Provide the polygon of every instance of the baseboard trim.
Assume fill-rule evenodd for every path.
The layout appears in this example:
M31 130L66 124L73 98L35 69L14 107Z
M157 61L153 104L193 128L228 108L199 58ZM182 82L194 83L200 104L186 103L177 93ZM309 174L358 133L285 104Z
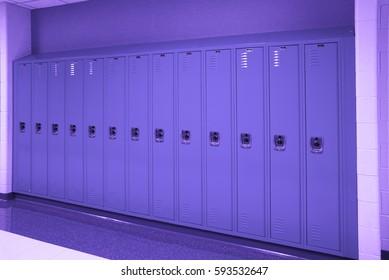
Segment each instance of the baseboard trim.
M15 194L13 193L5 193L7 194L0 193L0 199L3 200L11 200L15 198Z
M381 260L389 260L389 251L386 251L382 250L381 253Z

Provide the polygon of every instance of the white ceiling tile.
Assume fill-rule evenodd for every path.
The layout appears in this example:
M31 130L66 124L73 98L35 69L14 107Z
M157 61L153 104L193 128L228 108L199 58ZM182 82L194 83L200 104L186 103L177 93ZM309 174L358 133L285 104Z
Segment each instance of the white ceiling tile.
M2 2L9 2L18 5L22 7L33 9L37 9L51 7L75 3L87 1L89 0L0 0L0 4Z

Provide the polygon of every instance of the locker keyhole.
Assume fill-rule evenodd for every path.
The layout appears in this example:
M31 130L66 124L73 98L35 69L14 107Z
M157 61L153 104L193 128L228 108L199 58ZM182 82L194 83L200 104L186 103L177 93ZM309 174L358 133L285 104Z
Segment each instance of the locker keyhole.
M190 131L188 130L182 130L181 134L182 144L190 144Z
M40 134L42 130L42 124L40 123L36 123L35 126L35 130L36 134Z
M117 137L117 131L116 127L109 127L109 138L112 139L116 139Z
M70 136L75 136L76 134L76 129L77 131L76 125L70 125L69 129L70 133Z
M139 128L132 128L131 131L131 138L133 141L137 141L139 140L139 136L140 132L139 133Z
M249 133L241 133L241 147L244 148L251 148L251 134Z
M25 133L26 127L26 123L24 122L20 122L19 125L19 129L20 133Z
M210 134L210 145L213 146L219 146L220 144L220 136L219 132L215 132L211 131Z
M89 126L88 129L88 134L90 138L95 138L96 134L96 127L94 126Z
M52 124L52 134L54 135L58 135L59 127L59 125L57 124Z
M274 149L278 151L282 151L286 149L286 136L284 135L274 135Z
M155 141L158 142L163 142L164 140L164 130L162 129L155 129Z
M323 149L324 141L322 137L311 137L310 141L311 145L311 152L314 153L322 153L323 151Z

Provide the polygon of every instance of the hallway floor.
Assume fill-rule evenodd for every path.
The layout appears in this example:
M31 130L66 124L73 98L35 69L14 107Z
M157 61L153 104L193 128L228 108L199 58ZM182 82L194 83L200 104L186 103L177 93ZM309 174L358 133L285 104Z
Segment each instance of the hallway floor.
M240 260L251 259L266 260L315 259L338 259L336 257L245 239L151 221L91 209L62 203L22 196L18 196L12 200L0 200L0 259L98 259L102 258L119 260L186 259L202 260L200 259Z

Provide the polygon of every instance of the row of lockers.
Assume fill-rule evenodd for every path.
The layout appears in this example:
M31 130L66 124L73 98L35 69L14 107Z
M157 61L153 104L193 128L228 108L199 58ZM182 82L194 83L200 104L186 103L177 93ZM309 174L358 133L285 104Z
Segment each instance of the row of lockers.
M346 208L344 162L341 137L344 120L352 120L354 116L346 116L342 96L344 58L340 41L320 43L218 49L197 51L155 53L136 55L42 61L26 61L15 63L14 191L160 220L258 239L342 255L350 254L345 251L347 235L354 230L345 231L349 212ZM355 146L355 135L348 135L350 146Z

